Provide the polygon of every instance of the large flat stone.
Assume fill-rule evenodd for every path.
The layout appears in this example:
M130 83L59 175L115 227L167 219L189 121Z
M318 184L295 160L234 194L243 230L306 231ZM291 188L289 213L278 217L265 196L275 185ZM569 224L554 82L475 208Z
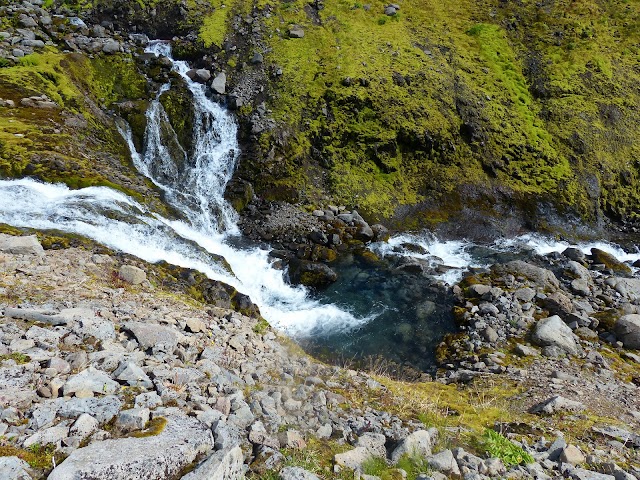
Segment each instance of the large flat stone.
M2 252L20 255L44 255L44 250L35 235L27 236L15 236L0 234L0 252Z
M213 447L213 437L211 431L196 419L184 416L170 415L164 428L158 435L139 438L132 437L100 441L75 451L55 469L51 473L47 480L162 480L175 477L184 468L195 460L198 455L204 453Z

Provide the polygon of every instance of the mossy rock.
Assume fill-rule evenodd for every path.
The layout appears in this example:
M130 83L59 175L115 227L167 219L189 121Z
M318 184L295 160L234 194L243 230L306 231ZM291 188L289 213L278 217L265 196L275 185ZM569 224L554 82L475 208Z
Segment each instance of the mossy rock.
M601 264L615 273L621 275L627 276L631 276L632 272L631 268L627 265L621 262L612 255L604 251L597 248L591 248L591 256L593 263L597 264Z

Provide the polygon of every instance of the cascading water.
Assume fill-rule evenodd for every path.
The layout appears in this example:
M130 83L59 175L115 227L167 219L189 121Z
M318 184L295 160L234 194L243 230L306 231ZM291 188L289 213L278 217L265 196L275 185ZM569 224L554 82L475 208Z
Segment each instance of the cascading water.
M163 260L176 265L198 270L215 280L224 281L250 296L265 317L275 326L295 335L327 329L333 331L354 328L369 319L356 316L334 305L323 304L310 298L306 289L288 286L281 271L271 268L267 251L259 248L238 249L230 245L232 237L237 232L235 211L223 200L224 189L234 170L238 152L236 124L223 108L205 96L205 86L192 82L186 75L188 65L176 60L174 70L181 74L192 94L195 111L192 153L183 151L183 158L172 158L163 140L168 119L158 97L148 108L144 150L142 155L135 150L128 125L120 125L121 132L129 143L133 162L137 169L163 191L165 201L184 215L184 220L172 220L150 212L142 205L124 194L105 187L93 187L70 191L66 186L39 183L29 179L0 181L0 222L16 226L40 229L56 229L85 236L105 245L151 262ZM148 50L158 55L170 56L170 46L165 43L155 41ZM211 254L224 257L233 270L234 276L218 265ZM168 84L162 87L160 94L170 88Z
M107 246L152 262L162 261L201 271L211 279L223 281L248 294L271 324L301 339L315 352L328 352L334 359L337 352L345 357L380 355L425 369L432 365L433 350L444 334L452 330L451 299L441 282L455 283L469 266L481 267L500 261L563 250L570 244L532 235L485 246L478 246L461 240L441 242L428 233L400 235L371 248L387 263L372 265L358 256L345 255L332 266L340 272L339 281L314 299L306 289L289 286L281 272L271 267L267 250L256 247L238 248L236 214L223 198L226 185L233 173L238 156L237 125L223 108L206 97L205 86L192 82L186 75L187 63L175 61L174 68L184 79L193 97L195 113L192 145L188 152L178 148L169 152L167 141L179 145L159 98L171 85L164 85L148 110L143 154L136 152L129 126L123 122L118 127L129 145L134 166L162 191L164 200L183 216L180 220L164 218L122 193L105 187L70 190L65 186L39 183L29 179L0 180L0 223L36 229L56 229L85 236ZM629 254L614 246L601 242L578 246L586 252L593 246L603 249L626 261L639 260L640 254ZM155 42L148 50L156 54L171 56L168 43ZM416 275L407 270L407 260L416 264L408 268L425 266L429 275ZM223 256L233 270L233 276L216 263L216 256Z

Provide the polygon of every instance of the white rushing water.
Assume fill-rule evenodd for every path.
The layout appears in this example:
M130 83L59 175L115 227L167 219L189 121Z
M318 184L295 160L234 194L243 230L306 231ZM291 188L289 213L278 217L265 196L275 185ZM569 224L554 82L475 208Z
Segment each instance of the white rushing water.
M42 184L29 179L0 180L0 222L20 227L40 229L56 229L85 236L109 247L138 257L149 262L166 261L172 264L201 271L212 279L226 282L249 296L259 307L263 316L275 326L293 335L304 335L312 331L336 331L353 328L367 321L333 305L324 305L311 299L305 288L288 286L281 271L271 268L267 250L256 248L244 250L233 247L227 241L237 233L236 214L223 198L225 187L232 175L238 155L237 126L224 109L206 97L205 86L190 81L186 75L189 66L184 62L176 61L173 68L183 76L194 97L195 116L194 121L193 153L182 152L181 158L172 158L166 146L167 115L158 99L151 104L147 114L144 154L136 153L128 126L122 124L121 131L129 143L134 166L163 190L165 201L184 214L185 220L172 220L150 212L145 207L123 193L104 187L94 187L72 190L63 185ZM169 44L156 42L148 50L160 55L170 56ZM234 271L232 276L218 265L209 253L224 257ZM161 92L169 88L166 84Z
M319 335L353 329L371 320L375 315L355 316L341 307L312 300L306 289L287 285L282 272L271 267L267 249L239 248L232 245L233 238L238 234L236 214L224 199L224 190L233 173L238 156L237 125L224 109L206 97L206 87L187 79L187 63L176 61L173 67L185 80L193 96L195 113L192 151L187 152L179 148L168 149L168 142L179 146L158 97L148 108L144 150L141 154L136 151L128 124L122 123L119 127L130 148L133 164L163 192L165 201L184 216L180 220L164 218L121 192L103 186L72 190L63 185L44 184L29 179L0 180L0 223L37 229L56 229L88 237L106 246L138 257L149 262L165 261L172 264L201 271L211 279L223 281L250 296L270 323L292 335ZM456 283L469 266L486 266L486 260L474 258L471 244L462 240L440 241L430 233L399 235L372 247L382 256L393 255L411 256L452 268L439 275L440 279L450 284ZM527 248L541 254L564 250L570 244L532 235L497 243L489 247L499 252ZM630 254L613 245L600 243L578 245L586 254L594 246L609 252L625 262L640 259L640 253ZM169 45L157 42L149 50L159 55L171 56ZM214 255L224 257L233 270L233 276L217 264ZM170 88L168 84L162 87L160 94ZM420 252L406 245L420 246Z

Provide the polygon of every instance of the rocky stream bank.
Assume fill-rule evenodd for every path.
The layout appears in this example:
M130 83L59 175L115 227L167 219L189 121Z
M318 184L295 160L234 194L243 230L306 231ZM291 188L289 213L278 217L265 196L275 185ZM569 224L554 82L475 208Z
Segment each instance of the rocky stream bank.
M441 353L442 368L432 381L408 383L386 376L383 366L369 373L319 363L272 329L262 319L198 302L163 285L153 266L83 248L43 250L34 236L0 237L1 421L0 470L7 479L133 479L277 478L290 479L339 478L517 478L640 479L638 422L637 349L639 332L635 307L640 289L627 267L596 252L589 258L572 251L547 258L549 269L519 261L498 265L455 286L463 328Z

